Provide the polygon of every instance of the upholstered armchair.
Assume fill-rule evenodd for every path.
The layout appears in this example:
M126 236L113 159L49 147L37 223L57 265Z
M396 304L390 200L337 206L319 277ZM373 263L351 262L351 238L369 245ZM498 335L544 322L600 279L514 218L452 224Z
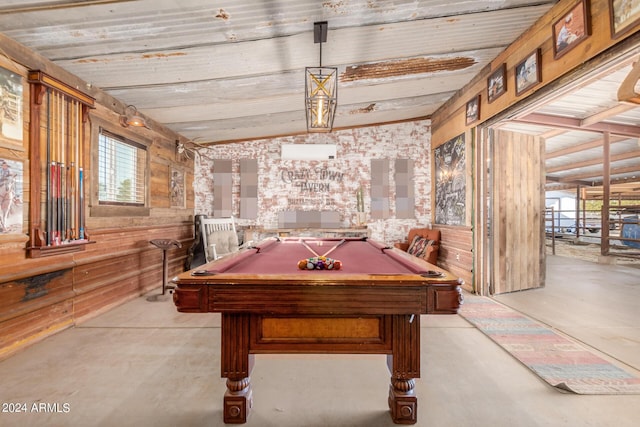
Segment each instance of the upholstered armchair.
M428 228L417 228L409 230L407 241L403 242L395 243L395 247L408 253L423 259L432 264L437 265L441 235L440 230L436 230Z

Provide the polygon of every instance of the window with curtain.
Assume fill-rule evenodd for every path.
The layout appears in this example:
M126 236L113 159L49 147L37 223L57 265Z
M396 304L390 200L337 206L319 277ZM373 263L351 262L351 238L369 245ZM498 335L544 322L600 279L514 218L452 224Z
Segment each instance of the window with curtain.
M145 206L146 186L146 179L147 151L145 146L100 128L98 145L98 169L99 192L98 196L99 204L104 205L139 206Z

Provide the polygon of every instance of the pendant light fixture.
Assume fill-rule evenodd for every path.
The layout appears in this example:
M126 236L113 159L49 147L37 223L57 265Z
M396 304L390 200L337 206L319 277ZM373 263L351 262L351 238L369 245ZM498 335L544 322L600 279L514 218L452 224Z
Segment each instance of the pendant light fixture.
M337 104L337 67L322 67L322 43L326 42L328 25L326 21L314 23L314 43L320 43L320 58L319 67L305 67L305 86L306 116L307 128L308 132L330 132L332 128Z

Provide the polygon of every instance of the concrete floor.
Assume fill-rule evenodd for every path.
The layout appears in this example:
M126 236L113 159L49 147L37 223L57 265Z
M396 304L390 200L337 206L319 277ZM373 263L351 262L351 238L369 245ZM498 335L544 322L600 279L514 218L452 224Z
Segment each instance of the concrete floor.
M223 426L221 407L226 384L219 371L219 316L215 314L178 314L170 300L150 302L142 296L79 326L49 338L0 363L0 426ZM418 426L442 427L637 426L640 419L640 395L589 396L566 394L552 388L459 316L422 316L422 378L416 381L416 392L419 398ZM259 355L252 376L254 407L247 426L309 427L342 426L393 426L387 411L388 373L383 355ZM608 355L639 369L640 341L638 307L640 300L640 269L597 264L561 257L549 257L546 289L499 296L500 301L605 351Z

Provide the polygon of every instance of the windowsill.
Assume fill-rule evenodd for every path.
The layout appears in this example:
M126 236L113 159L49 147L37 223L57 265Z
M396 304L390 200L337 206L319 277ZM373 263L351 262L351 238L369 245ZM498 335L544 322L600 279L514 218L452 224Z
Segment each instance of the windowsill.
M150 212L150 208L146 207L126 206L116 206L103 205L99 206L94 206L90 208L90 217L132 217L137 216L141 217L145 216L149 216Z

